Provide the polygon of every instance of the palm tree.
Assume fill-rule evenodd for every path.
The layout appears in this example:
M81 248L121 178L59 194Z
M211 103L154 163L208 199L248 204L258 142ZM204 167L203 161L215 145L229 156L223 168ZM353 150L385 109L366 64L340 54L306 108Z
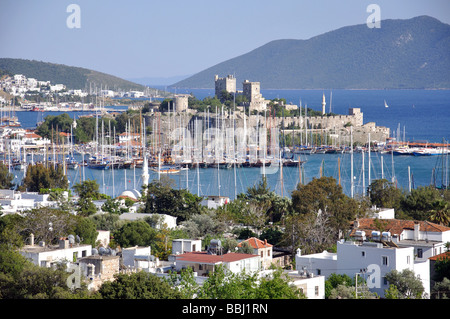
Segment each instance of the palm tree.
M448 202L444 200L436 200L438 201L434 201L432 205L433 208L434 209L430 210L431 215L429 216L429 220L440 225L447 226L450 224L450 211L449 202Z

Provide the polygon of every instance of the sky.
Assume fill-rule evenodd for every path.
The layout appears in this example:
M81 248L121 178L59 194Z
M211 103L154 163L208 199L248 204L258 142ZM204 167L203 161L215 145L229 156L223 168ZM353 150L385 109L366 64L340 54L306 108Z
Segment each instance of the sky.
M406 19L422 15L428 15L450 25L450 0L281 0L276 1L258 0L133 0L123 1L99 0L0 0L0 57L29 59L87 68L128 79L147 77L170 77L194 74L219 63L246 53L273 40L284 39L307 39L348 25L365 24L372 11L366 12L370 3L378 5L381 19ZM70 9L72 4L78 5L79 11Z

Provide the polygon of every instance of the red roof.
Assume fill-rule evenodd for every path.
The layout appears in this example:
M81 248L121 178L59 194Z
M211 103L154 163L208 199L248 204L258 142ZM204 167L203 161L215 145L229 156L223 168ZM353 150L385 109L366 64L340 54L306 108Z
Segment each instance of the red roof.
M244 241L243 242L248 242L252 248L256 249L272 247L274 245L267 243L267 240L263 241L257 238L253 237L250 238ZM241 247L242 242L240 243L239 242L238 247Z
M448 251L443 253L442 253L429 258L429 260L433 260L435 261L439 259L440 260L446 259L450 259L450 251Z
M215 264L225 262L233 262L249 258L257 257L257 255L238 253L229 253L221 255L212 255L205 252L190 252L182 254L176 256L176 261L189 261L197 263L211 264Z
M383 231L388 231L392 234L396 234L400 235L404 230L414 230L414 225L419 224L420 231L435 232L441 232L450 231L450 228L448 227L426 221L403 220L391 219L379 219L379 223L382 225ZM357 220L358 226L356 227L354 222L354 227L351 234L352 236L356 230L362 230L369 231L378 230L375 224L375 218L362 218Z
M43 138L39 135L34 133L25 133L25 137L28 138Z

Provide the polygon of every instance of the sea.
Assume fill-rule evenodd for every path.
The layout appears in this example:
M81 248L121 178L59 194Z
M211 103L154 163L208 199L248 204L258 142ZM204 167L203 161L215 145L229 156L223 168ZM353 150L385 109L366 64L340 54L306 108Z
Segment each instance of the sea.
M304 162L300 171L298 167L283 167L283 169L241 168L230 168L226 169L206 168L182 170L178 173L168 175L172 180L175 188L186 188L192 193L204 197L212 195L228 196L232 201L239 194L260 182L265 174L270 189L280 195L289 197L299 183L306 183L321 176L330 176L335 178L346 194L356 196L365 194L370 182L376 179L385 178L406 191L422 186L434 185L448 187L449 183L449 155L425 156L394 156L371 151L370 158L368 154L353 153L353 193L351 179L351 153L301 155L300 160ZM450 90L260 90L265 99L284 98L288 103L305 106L320 111L322 107L322 95L326 97L326 111L338 114L348 114L349 108L360 108L364 117L364 123L373 122L378 126L384 126L391 129L391 135L410 142L422 142L439 143L450 141ZM98 170L85 167L67 171L70 187L86 179L96 179L102 192L114 198L126 190L142 190L141 168L113 170ZM62 112L15 112L23 128L34 128L46 115L58 115ZM192 93L198 100L215 94L213 89L190 89L170 88L172 93ZM15 182L20 183L24 171L14 170ZM87 112L68 112L73 119ZM159 177L156 172L150 171L150 182ZM126 106L116 106L117 109L126 109Z

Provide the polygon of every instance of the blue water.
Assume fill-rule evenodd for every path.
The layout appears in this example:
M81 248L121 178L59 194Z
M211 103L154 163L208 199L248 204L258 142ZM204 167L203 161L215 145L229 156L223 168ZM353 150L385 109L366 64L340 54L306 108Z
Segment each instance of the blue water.
M395 132L400 123L402 139L404 128L406 140L413 141L443 142L441 139L450 140L450 91L444 90L332 90L332 113L347 114L349 107L359 107L364 114L364 123L374 122L379 126L386 126ZM407 190L410 182L412 188L429 185L435 181L437 185L449 183L448 157L437 156L423 157L382 155L378 153L371 153L371 180L383 177L389 180L395 177L397 186ZM190 169L171 176L177 188L187 188L193 193L201 196L216 195L228 196L232 199L237 195L261 180L262 172L259 168L216 169L208 168L206 169ZM320 176L320 167L323 166L323 175L339 179L339 160L341 165L340 170L341 184L346 195L351 195L350 170L350 154L316 154L302 156L303 165L302 182L306 183ZM84 179L96 179L102 192L111 196L117 196L127 189L142 189L141 169L114 170L114 179L111 170L102 171L84 168ZM302 104L316 110L321 110L322 93L326 95L328 113L330 104L330 91L314 90L262 90L262 94L266 99L285 98L288 103L298 104L301 98ZM300 180L298 167L283 167L283 182L279 171L266 175L269 187L280 195L289 196ZM354 195L362 194L369 184L368 157L365 153L365 167L363 180L361 153L354 153ZM24 127L35 127L41 112L15 112ZM192 93L199 99L213 95L215 90L201 89L193 89L183 90L177 89L177 93ZM83 174L81 167L77 171L69 170L67 175L71 186L81 181ZM86 112L70 112L71 117L87 114ZM43 112L42 116L62 114L59 112ZM17 180L21 180L22 171L14 171ZM158 178L157 174L150 171L150 181ZM387 109L384 105L384 99L390 105ZM408 177L408 167L413 178ZM444 169L441 168L444 160Z

